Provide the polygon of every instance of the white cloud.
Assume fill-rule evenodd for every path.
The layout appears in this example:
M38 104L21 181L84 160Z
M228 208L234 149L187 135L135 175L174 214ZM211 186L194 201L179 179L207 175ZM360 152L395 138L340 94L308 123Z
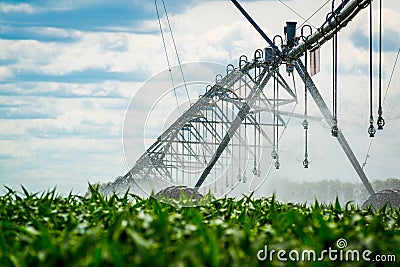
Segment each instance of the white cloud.
M2 80L6 80L12 77L13 75L13 73L6 67L0 67L0 81Z
M2 58L17 61L9 67L9 71L13 70L17 72L22 71L54 75L64 75L73 72L91 69L100 69L113 72L123 72L144 71L152 73L160 69L159 64L164 60L158 36L122 33L90 32L78 32L74 31L70 34L69 32L61 30L56 30L47 27L44 31L48 34L55 31L58 36L68 36L72 35L81 37L75 42L68 43L52 42L41 42L34 40L21 40L13 41L1 40L1 44L4 49L2 53Z
M30 151L26 150L26 149L21 142L19 142L8 140L0 140L0 149L2 152L2 156L9 157L17 158L21 159L30 157L32 155Z
M8 157L7 162L0 165L15 180L7 180L11 184L25 183L38 184L38 179L46 181L41 184L42 189L55 184L86 186L87 179L106 182L126 171L123 162L121 138L122 125L128 100L149 76L166 69L167 65L157 21L143 20L131 26L133 30L141 29L150 33L135 33L98 31L94 32L37 26L29 28L38 37L54 37L60 40L0 40L0 59L11 63L0 68L0 79L6 80L25 72L33 73L31 82L12 82L0 85L0 92L12 94L0 99L0 103L14 104L16 111L24 114L37 112L52 115L48 118L37 119L1 120L0 133L6 140L0 141L1 156ZM255 49L267 46L265 42L229 1L204 1L178 15L170 15L170 20L182 63L194 61L217 61L224 64L237 63L239 56L244 53L251 59ZM364 70L368 65L368 51L353 44L349 39L354 32L366 28L367 10L363 10L340 34L340 77L339 112L340 124L360 159L364 156L368 139L366 132L368 112L368 77ZM329 130L323 123L319 123L309 132L313 139L309 148L312 161L310 172L300 175L310 179L320 179L321 171L329 163L327 177L351 177L355 176L335 141L330 137ZM299 19L283 5L275 1L243 2L243 5L270 37L282 33L286 20ZM282 140L282 155L287 161L282 161L282 172L274 175L293 176L302 171L301 162L303 150L303 134L299 121L294 120ZM69 83L35 81L35 74L60 76L90 70L103 70L107 72L120 72L138 76L139 82L109 81L90 83L73 82ZM398 129L398 108L395 101L389 102L388 128L381 140L376 142L376 164L370 166L385 166L385 159L393 163L399 143L396 133ZM322 49L322 72L313 78L327 102L331 106L331 46L328 42ZM399 6L389 2L384 11L385 28L397 31L399 23ZM322 2L314 1L311 8L302 1L289 1L289 5L307 18ZM34 8L27 4L13 5L0 4L1 12L35 12ZM172 66L178 64L167 26L163 18L164 31ZM395 53L384 53L384 73L387 78L393 65ZM57 9L72 9L72 1L59 1L50 8ZM320 26L330 5L312 19L314 26ZM163 125L165 117L155 116L148 126ZM314 104L310 104L310 114L321 116ZM155 102L150 91L144 101ZM298 92L302 93L302 83L296 78ZM377 168L369 172L375 177L380 177ZM385 149L390 147L391 157L385 157ZM302 99L295 112L302 113ZM391 90L391 99L396 99L398 94ZM136 158L143 152L133 148ZM393 165L389 173L395 173L397 167ZM320 148L331 146L328 153ZM167 103L173 105L173 98ZM342 171L334 173L337 167ZM84 3L88 6L92 0ZM123 96L118 99L112 96Z
M11 12L20 13L26 13L30 14L34 13L35 10L34 9L30 4L14 4L0 3L0 12L7 13L13 13Z

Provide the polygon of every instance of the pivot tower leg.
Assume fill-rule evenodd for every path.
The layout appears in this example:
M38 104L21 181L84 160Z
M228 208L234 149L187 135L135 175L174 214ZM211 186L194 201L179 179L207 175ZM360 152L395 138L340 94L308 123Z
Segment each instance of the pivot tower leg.
M307 86L307 88L312 97L313 97L314 101L324 117L330 127L334 126L333 125L333 117L329 109L304 66L300 60L296 60L295 67L300 76ZM339 128L337 139L339 143L361 180L368 191L370 195L374 195L375 192L366 175L360 165L357 159L348 143L340 129Z

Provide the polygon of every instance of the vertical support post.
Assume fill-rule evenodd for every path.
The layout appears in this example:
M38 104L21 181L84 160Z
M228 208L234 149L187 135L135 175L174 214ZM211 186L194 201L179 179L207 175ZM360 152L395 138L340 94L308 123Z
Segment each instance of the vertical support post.
M300 60L296 60L295 67L302 80L307 84L307 88L314 101L330 127L333 127L334 119L329 109L310 76L304 66ZM370 195L374 195L375 191L369 181L347 141L344 136L341 130L339 128L337 139L339 143L361 180L364 185L368 191Z

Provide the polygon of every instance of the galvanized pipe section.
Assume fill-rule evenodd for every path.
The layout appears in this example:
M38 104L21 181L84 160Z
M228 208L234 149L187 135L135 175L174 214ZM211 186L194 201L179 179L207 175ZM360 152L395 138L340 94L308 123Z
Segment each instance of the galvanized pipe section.
M342 7L337 8L324 24L313 34L307 39L307 49L312 50L316 49L331 38L339 31L347 25L360 11L368 6L373 0L351 0L341 8ZM288 53L287 57L294 60L298 59L304 52L305 44L306 43L302 42L296 46Z

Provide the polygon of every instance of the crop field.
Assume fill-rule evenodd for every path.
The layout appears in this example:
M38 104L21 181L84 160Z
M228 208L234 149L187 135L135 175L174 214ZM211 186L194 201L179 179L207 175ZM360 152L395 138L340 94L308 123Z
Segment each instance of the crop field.
M244 196L239 199L226 198L220 199L209 199L200 205L191 207L182 205L183 200L175 205L170 205L151 197L143 198L129 194L104 197L92 186L91 192L84 196L77 195L59 196L55 190L37 194L31 193L23 188L22 193L18 193L11 189L0 197L0 266L272 266L374 266L398 266L400 261L400 209L363 210L350 203L341 206L338 201L330 205L315 203L310 206L278 202L272 197L255 199L251 196Z

